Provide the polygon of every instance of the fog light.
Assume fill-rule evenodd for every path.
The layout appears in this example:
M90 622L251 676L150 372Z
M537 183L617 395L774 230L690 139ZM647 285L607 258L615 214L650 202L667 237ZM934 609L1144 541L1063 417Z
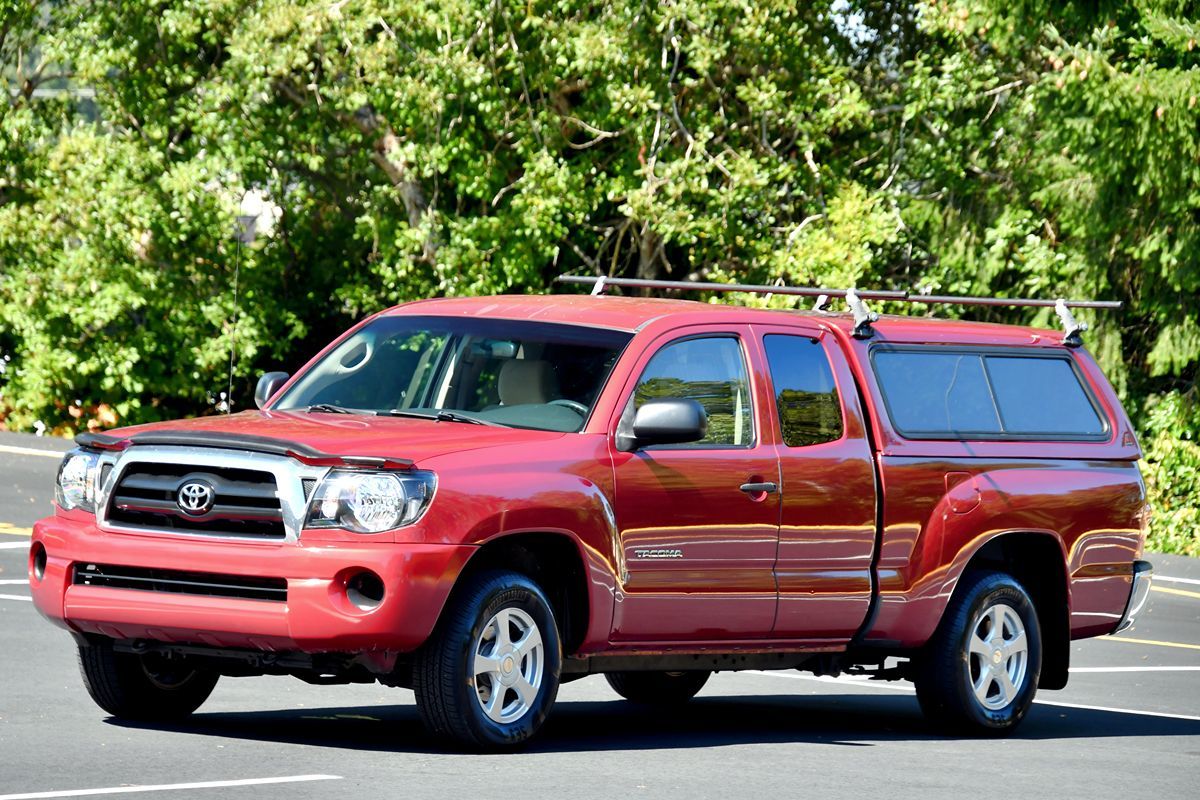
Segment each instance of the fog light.
M45 547L39 542L34 544L31 548L30 561L30 569L33 576L37 581L41 581L44 577L47 560L47 555Z
M384 585L379 576L368 570L354 574L346 583L346 595L351 604L362 610L367 611L377 608L382 602L385 592Z

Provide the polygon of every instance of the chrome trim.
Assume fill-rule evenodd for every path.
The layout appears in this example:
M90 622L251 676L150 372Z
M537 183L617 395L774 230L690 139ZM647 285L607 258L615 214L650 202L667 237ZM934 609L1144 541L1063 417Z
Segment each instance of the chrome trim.
M1132 626L1145 605L1150 591L1153 575L1153 567L1150 562L1142 560L1133 561L1132 579L1129 599L1121 619L1113 633L1118 633L1127 629Z
M330 468L308 466L287 457L252 452L203 447L137 445L127 448L118 455L103 453L100 464L109 463L113 466L97 497L97 525L104 531L133 534L147 534L194 540L244 541L266 544L296 544L307 513L307 506L302 481L309 479L321 481ZM149 527L134 527L108 522L109 502L112 492L129 466L137 463L183 464L199 468L208 467L248 469L272 473L275 478L282 512L285 536L282 540L255 536L195 532Z

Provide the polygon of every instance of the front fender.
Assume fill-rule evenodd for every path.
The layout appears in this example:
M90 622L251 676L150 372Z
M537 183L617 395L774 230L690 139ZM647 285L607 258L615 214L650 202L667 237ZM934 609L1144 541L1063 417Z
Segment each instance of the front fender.
M586 652L607 642L612 628L616 592L622 570L622 554L613 510L608 498L596 485L580 478L527 474L526 478L548 488L546 492L526 499L512 502L477 520L468 535L471 542L483 545L521 533L551 533L568 537L575 544L584 568L589 611L587 630L579 651Z
M613 610L623 561L612 503L612 469L605 439L601 436L577 435L555 441L553 448L492 448L444 457L419 465L438 473L438 491L424 519L407 534L416 539L482 546L511 535L524 533L557 534L570 538L577 549L586 574L589 617L582 649L605 644L611 631Z

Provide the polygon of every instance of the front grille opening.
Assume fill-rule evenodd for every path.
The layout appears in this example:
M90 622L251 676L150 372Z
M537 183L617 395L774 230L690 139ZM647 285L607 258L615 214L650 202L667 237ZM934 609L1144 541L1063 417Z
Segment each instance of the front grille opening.
M146 591L284 602L287 600L287 583L285 579L109 565L89 563L75 565L73 579L75 585L95 586Z
M199 467L183 464L141 462L128 465L114 487L107 511L107 518L110 523L126 527L155 529L200 534L267 539L282 539L286 537L282 507L274 474L264 471L225 467ZM212 507L202 514L188 514L179 506L178 497L181 486L197 480L213 490Z

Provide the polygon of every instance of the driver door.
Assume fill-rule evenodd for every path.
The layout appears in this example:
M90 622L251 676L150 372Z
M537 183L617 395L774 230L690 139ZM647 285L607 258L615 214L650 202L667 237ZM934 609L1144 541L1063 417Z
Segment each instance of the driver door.
M778 603L774 569L778 539L779 493L772 489L752 491L746 484L779 486L777 450L760 433L766 400L764 379L756 365L761 362L748 328L741 326L691 328L687 334L672 333L646 350L627 395L620 424L629 427L637 408L651 398L695 398L708 412L708 432L704 440L685 444L647 446L628 453L613 448L616 514L623 581L617 596L611 638L614 642L715 641L770 636Z

